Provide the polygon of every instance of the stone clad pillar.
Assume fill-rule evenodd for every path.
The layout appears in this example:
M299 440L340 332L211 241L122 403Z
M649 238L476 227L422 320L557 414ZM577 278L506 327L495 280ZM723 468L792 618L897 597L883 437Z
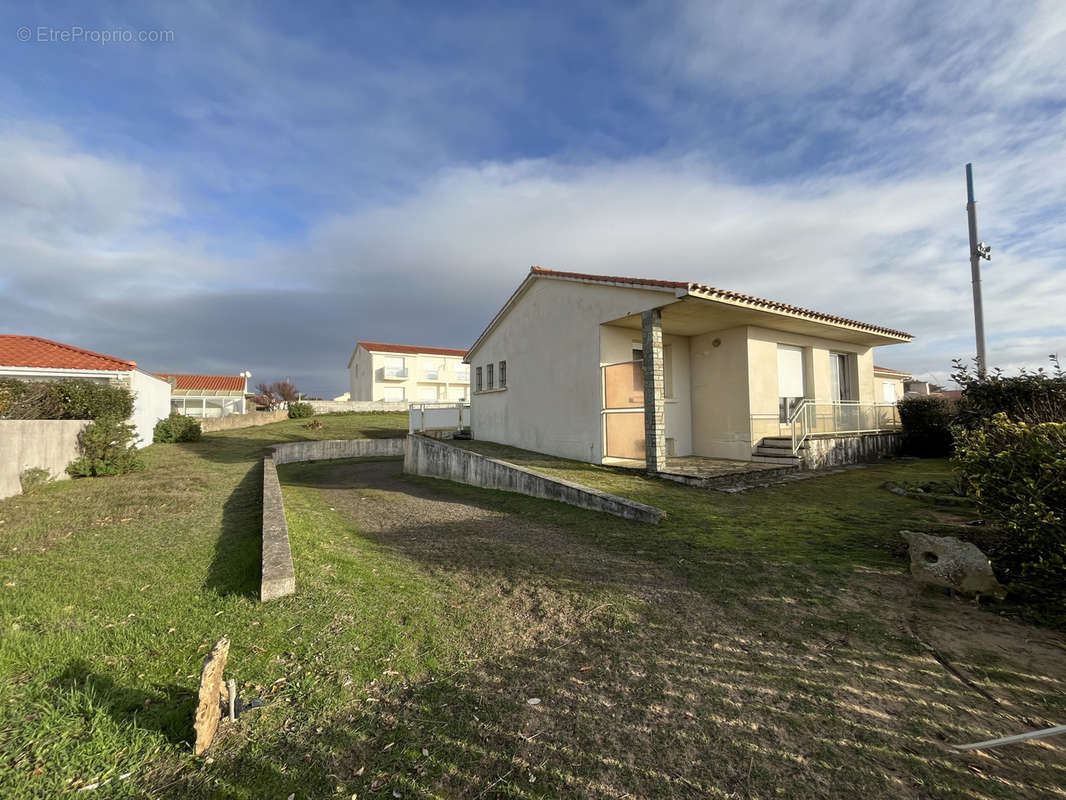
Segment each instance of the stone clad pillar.
M643 350L645 446L646 469L649 474L654 474L665 468L666 456L664 405L665 377L661 317L661 309L653 309L642 313L642 352Z

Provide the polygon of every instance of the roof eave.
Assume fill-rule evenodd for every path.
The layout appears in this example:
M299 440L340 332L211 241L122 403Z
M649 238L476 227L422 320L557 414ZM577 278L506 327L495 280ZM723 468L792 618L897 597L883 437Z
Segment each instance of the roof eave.
M696 284L692 284L686 289L677 291L678 299L688 296L739 308L744 308L792 319L796 319L862 334L866 334L880 340L876 345L871 341L871 346L911 342L913 338L912 334L854 320L835 318L830 315L799 308L789 309L775 308L772 304L760 302L756 299L744 299L733 296L729 293L710 291Z

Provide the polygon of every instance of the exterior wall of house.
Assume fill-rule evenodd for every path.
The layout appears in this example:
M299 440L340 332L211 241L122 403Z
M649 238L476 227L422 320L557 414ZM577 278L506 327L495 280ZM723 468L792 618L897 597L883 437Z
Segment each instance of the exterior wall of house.
M826 402L832 400L831 353L849 354L851 377L854 393L851 399L866 403L881 401L875 394L872 348L841 341L749 326L747 330L748 347L751 442L755 446L762 438L784 435L791 429L779 422L777 359L777 344L801 347L804 351L805 397Z
M692 426L690 350L690 337L664 334L663 339L666 376L665 399L665 437L673 440L674 455L683 456L693 455ZM632 350L641 348L641 330L602 324L600 328L600 354L601 364L613 364L632 360Z
M354 401L369 401L374 400L373 392L372 355L360 346L357 347L349 366L350 399Z
M901 374L883 372L874 369L874 398L876 402L896 402L904 397L905 389L905 376Z
M752 451L749 403L749 355L747 327L735 327L691 337L690 355L692 382L692 443L694 455L719 458L750 459ZM775 351L775 377L776 381L776 355Z
M171 409L171 385L166 381L139 370L123 374L128 375L128 387L134 396L134 410L130 422L135 426L141 447L153 443L154 426L159 420L169 416Z
M602 461L600 324L674 301L671 293L544 279L534 281L471 357L471 378L473 387L477 368L492 363L498 380L499 361L507 360L507 388L471 394L472 433L476 439L493 441L552 455L596 463Z
M368 352L360 345L357 349L350 368L350 394L353 401L364 401L382 402L392 398L386 389L403 390L402 399L394 402L453 402L469 398L470 387L462 357L446 355ZM385 379L385 369L391 359L402 359L408 377L400 379ZM428 378L426 371L437 369L437 378Z

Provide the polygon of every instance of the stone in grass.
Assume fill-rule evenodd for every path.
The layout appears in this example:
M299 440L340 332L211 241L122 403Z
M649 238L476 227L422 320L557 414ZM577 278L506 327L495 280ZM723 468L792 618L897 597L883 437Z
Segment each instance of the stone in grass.
M911 574L918 581L948 588L969 595L988 595L1001 599L1007 594L1004 588L996 579L989 560L981 550L971 543L962 541L954 537L938 537L924 533L903 530L900 535L908 542L911 561Z
M194 720L194 728L196 735L194 750L195 755L200 755L210 746L217 730L222 713L223 698L228 699L223 682L223 673L226 663L230 646L230 639L223 637L213 648L204 661L201 674L197 707Z

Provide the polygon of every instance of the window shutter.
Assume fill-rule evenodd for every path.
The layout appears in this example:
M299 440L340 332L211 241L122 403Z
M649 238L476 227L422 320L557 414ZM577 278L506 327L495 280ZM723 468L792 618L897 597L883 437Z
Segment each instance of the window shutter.
M778 345L777 352L779 397L805 397L804 386L803 349L798 347Z

